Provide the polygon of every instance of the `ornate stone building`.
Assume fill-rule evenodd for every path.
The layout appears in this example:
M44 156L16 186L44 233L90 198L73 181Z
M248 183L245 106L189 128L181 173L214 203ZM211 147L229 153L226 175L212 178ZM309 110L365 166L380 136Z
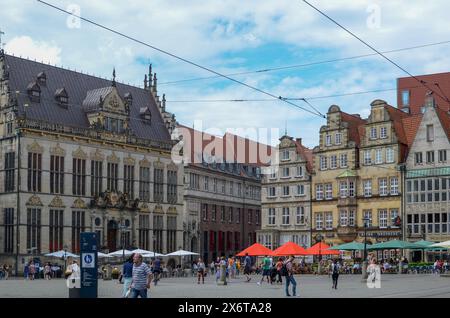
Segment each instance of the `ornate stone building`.
M302 145L301 139L294 139L286 135L280 139L280 143L278 147L278 168L273 170L273 173L264 175L262 183L262 209L261 229L257 234L258 242L271 249L275 249L285 243L290 241L306 248L310 247L311 239L311 182L312 160L312 151Z
M424 107L424 113L413 116L414 122L410 129L411 148L406 163L406 189L404 199L406 208L405 233L408 240L417 241L422 239L439 242L450 240L450 159L449 155L450 147L450 115L436 104L433 94L428 94ZM415 256L420 260L420 255Z
M78 253L80 231L97 231L102 252L109 252L117 249L137 247L163 253L174 251L182 245L183 181L183 168L172 163L171 158L172 141L171 133L176 124L174 116L166 111L164 95L161 101L157 92L157 79L150 69L145 78L144 89L115 82L115 72L112 81L7 55L0 51L0 206L0 263L18 264L20 271L23 263L32 257L42 257L46 253L63 249Z

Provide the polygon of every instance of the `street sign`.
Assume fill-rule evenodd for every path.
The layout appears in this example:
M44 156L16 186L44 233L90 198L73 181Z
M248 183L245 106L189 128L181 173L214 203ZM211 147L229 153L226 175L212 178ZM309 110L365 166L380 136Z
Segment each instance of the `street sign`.
M81 267L81 281L80 288L81 286L80 295L81 298L97 298L98 294L98 284L97 280L98 274L97 265L98 267L97 250L97 233L83 232L80 237Z

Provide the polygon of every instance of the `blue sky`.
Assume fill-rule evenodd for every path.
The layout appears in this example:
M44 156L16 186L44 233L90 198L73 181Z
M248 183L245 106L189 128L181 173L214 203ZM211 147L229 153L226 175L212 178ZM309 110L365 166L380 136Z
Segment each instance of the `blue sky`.
M107 0L75 0L65 1L47 0L64 8L76 6L81 9L81 15L106 25L156 46L221 72L230 73L307 63L358 55L372 52L300 1L284 0L216 0L212 1L190 0L136 0L127 2ZM208 76L212 74L82 22L79 28L71 28L66 16L33 0L0 0L2 7L0 14L0 28L7 34L3 37L7 52L110 78L114 66L119 81L141 86L150 60L158 76L159 83ZM318 143L318 132L325 120L278 101L237 103L176 103L181 100L241 99L266 99L266 96L223 79L214 79L159 86L160 95L166 94L169 111L174 112L178 121L190 127L195 120L203 120L203 128L237 128L278 127L283 133L286 125L290 135L303 138L305 145L312 147ZM316 97L353 92L395 88L397 78L405 74L377 56L279 71L235 76L240 80L279 96L312 98L310 102L324 114L333 103L339 105L346 112L368 115L371 102L375 99L383 99L396 106L395 91L322 99ZM339 0L312 0L310 1L379 49L388 50L430 43L450 40L447 12L450 5L446 0L423 1ZM450 71L450 59L447 54L450 44L390 54L389 56L414 74ZM298 100L297 105L307 108L305 104Z

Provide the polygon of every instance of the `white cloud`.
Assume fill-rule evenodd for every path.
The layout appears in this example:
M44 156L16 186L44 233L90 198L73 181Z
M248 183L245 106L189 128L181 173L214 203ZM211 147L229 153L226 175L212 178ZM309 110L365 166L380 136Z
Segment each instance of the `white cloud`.
M53 43L49 43L42 41L33 41L32 37L26 36L19 36L21 37L16 37L7 42L5 47L5 51L11 54L37 60L38 61L53 64L61 64L61 55L62 49L57 46Z

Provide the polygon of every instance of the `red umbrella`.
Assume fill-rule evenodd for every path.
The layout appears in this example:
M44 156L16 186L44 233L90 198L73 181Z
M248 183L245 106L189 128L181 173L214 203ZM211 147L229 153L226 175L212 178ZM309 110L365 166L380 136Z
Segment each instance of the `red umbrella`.
M273 252L269 249L262 245L258 243L256 243L251 246L245 249L238 254L236 255L240 257L244 256L248 253L249 256L267 256L265 255L271 256Z
M329 250L330 246L322 242L320 242L307 249L306 251L308 254L309 255L340 255L339 251L333 250Z
M292 242L288 242L283 245L275 250L272 255L275 256L280 256L299 255L307 255L308 253L304 248Z

